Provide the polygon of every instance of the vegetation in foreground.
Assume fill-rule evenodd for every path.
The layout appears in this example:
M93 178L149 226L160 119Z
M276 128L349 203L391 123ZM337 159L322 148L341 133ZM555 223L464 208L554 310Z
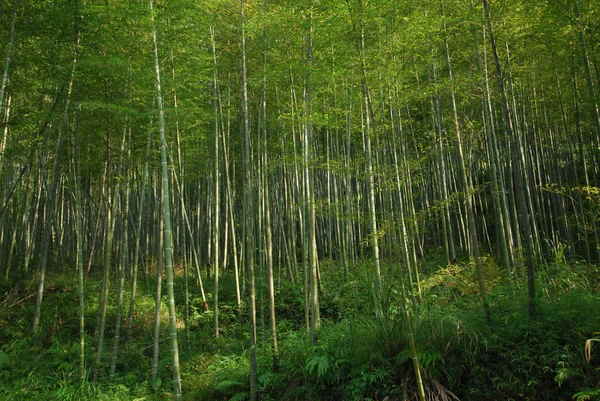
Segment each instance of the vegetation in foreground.
M598 340L600 300L597 293L598 269L576 263L556 262L544 268L539 281L539 310L533 321L527 318L527 291L517 284L509 286L499 282L500 274L494 260L486 260L485 268L489 280L493 319L488 323L481 308L471 264L456 264L438 270L436 260L422 267L428 273L422 281L423 299L416 303L416 292L411 302L417 343L428 399L441 400L591 400L600 398L600 348L593 344ZM276 296L280 350L278 368L274 370L269 345L265 285L258 283L258 395L261 400L416 400L414 378L400 308L396 266L392 263L385 265L382 302L384 318L379 325L374 323L370 285L370 265L354 265L345 279L335 262L323 262L322 267L323 282L321 309L322 322L318 346L311 346L303 325L303 285L282 281ZM133 327L125 335L114 380L110 381L106 369L95 386L88 382L81 388L78 381L79 342L78 291L71 271L64 268L50 277L47 292L48 311L42 318L39 334L31 337L30 330L34 307L35 281L23 282L2 288L3 299L0 308L0 397L5 400L58 400L81 399L114 400L168 400L172 391L166 305L163 305L159 376L154 380L148 379L152 358L154 299L144 291L138 299ZM181 326L183 392L186 400L247 400L249 381L248 333L246 317L235 314L234 282L227 274L222 283L221 337L214 338L212 310L206 311L198 294L191 295L190 344L185 344ZM86 342L90 345L97 302L93 295L86 300ZM86 282L86 294L98 294L100 279L92 276ZM85 373L89 376L93 368L93 360L88 356ZM110 347L106 347L104 361L110 360ZM107 339L115 328L107 325ZM88 344L87 355L94 355L94 350ZM181 272L175 285L183 285ZM115 309L107 311L114 318Z

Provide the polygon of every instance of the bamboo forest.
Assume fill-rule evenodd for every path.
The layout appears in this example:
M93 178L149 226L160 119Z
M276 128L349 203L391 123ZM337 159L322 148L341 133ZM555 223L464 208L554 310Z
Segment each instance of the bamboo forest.
M600 0L0 0L0 400L36 400L377 401L600 400Z

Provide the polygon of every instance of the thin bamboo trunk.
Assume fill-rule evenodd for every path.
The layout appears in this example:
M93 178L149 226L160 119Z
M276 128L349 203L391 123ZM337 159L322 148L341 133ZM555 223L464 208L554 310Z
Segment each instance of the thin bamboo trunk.
M273 243L271 223L271 207L268 176L265 171L268 164L268 156L267 143L268 129L266 89L267 81L267 52L268 48L267 35L267 26L265 26L263 32L263 70L262 93L262 120L263 128L262 132L263 164L262 172L263 176L263 191L264 195L263 200L264 204L265 226L265 244L267 273L269 300L269 324L271 333L271 337L273 364L273 371L278 371L279 361L277 335L277 328L275 310L275 294L273 264ZM264 12L268 14L268 0L264 0Z
M13 4L13 12L8 44L7 55L5 60L4 69L0 86L0 115L2 115L3 111L5 92L7 84L9 73L9 69L12 55L13 43L14 45L15 28L18 8L20 4L21 0L15 0Z
M247 77L246 56L245 17L245 0L240 0L241 10L240 14L241 32L242 60L242 106L244 154L244 159L243 164L245 173L244 178L243 210L244 228L244 261L248 275L250 288L249 291L249 304L250 308L249 312L250 348L250 401L256 401L257 397L257 375L256 342L256 296L255 285L254 262L252 255L253 251L253 244L251 230L251 205L250 190L252 186L252 180L250 164L250 134L249 129Z
M181 387L179 356L178 348L176 315L174 297L173 248L170 205L169 202L169 178L168 173L165 128L161 83L158 52L157 35L154 17L153 4L153 0L150 0L149 5L151 14L152 32L152 38L154 54L154 64L157 102L159 121L161 168L163 195L164 232L165 240L165 255L167 282L170 345L172 361L174 400L179 401L183 399Z

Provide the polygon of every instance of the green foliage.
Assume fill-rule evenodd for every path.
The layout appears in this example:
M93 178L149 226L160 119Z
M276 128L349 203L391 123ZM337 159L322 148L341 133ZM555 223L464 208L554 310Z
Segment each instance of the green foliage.
M172 154L171 167L184 162L181 190L166 197L186 201L193 230L203 230L215 209L206 186L230 176L236 236L257 234L256 244L263 240L256 225L245 226L239 215L242 190L249 189L253 200L263 198L251 214L264 228L264 206L271 205L274 245L287 250L279 262L302 258L298 206L303 207L306 180L292 177L297 162L308 170L318 222L318 252L332 259L320 260L320 345L311 346L304 330L304 292L301 272L292 284L283 266L277 266L276 312L279 335L279 369L274 371L267 322L264 270L258 268L258 391L260 400L412 399L415 388L395 267L383 271L381 318L374 320L372 239L380 238L381 258L407 258L398 248L399 218L405 213L410 245L418 248L423 300L407 287L419 359L429 398L446 399L450 390L466 400L594 398L600 382L593 334L599 327L597 228L600 221L600 190L595 175L593 100L588 95L579 32L586 33L593 66L597 65L599 12L594 1L580 1L582 17L575 17L571 2L528 2L507 0L490 5L513 114L525 150L534 213L543 250L536 272L538 317L528 320L523 278L517 277L511 287L494 257L483 255L493 322L483 321L474 267L457 248L459 263L448 265L442 246L441 219L447 215L458 246L467 243L463 204L467 193L456 180L461 171L449 105L456 98L474 192L481 249L495 248L500 223L492 210L491 166L497 165L509 191L513 148L502 132L502 121L485 120L486 95L481 80L493 79L492 54L487 55L486 75L476 66L490 32L482 35L480 2L444 1L447 26L443 33L440 2L346 1L272 2L266 12L260 2L247 2L246 22L249 122L253 134L249 149L241 143L239 3L231 1L156 0L156 18L164 92L167 144ZM142 214L142 254L155 253L159 190L149 12L146 2L117 0L100 2L14 0L5 4L0 19L1 36L8 42L12 5L18 6L17 30L4 99L0 171L2 214L0 224L0 312L0 399L165 399L171 384L165 296L160 305L161 336L158 378L148 380L153 330L156 264L148 261L150 288L139 288L131 334L124 331L114 382L101 375L98 385L79 387L78 295L72 250L74 244L72 184L75 130L80 130L84 205L85 259L102 254L107 206L126 197L125 184L130 183L132 216L116 213L114 250L123 252L118 233L129 221ZM228 270L221 278L220 338L213 337L213 309L206 306L194 284L184 296L181 274L175 281L179 317L186 297L191 301L190 344L181 355L186 393L192 399L238 400L248 398L248 349L247 304L238 312L232 275ZM39 229L52 219L50 259L39 336L30 335L41 246ZM99 268L92 264L85 286L86 375L94 369L95 344L92 338L100 289ZM378 230L368 229L364 135L366 117L372 117L372 127ZM206 259L211 230L186 234L180 202L173 202L177 254L188 239ZM222 127L230 171L218 178L211 153L214 128ZM103 364L107 363L114 326L115 288L111 281ZM244 178L240 160L244 149L251 151L253 181L270 186L272 199ZM146 156L146 134L151 134L150 188L144 193L139 182ZM81 32L76 75L69 107L66 103L75 46L75 27ZM345 271L339 262L350 247L362 261ZM313 65L308 68L306 42L309 25L314 29ZM499 92L490 91L490 116L498 116ZM209 26L215 28L216 69L210 52ZM486 149L485 138L497 129L497 150ZM49 184L59 181L56 203L48 202ZM447 45L452 59L452 83L442 54ZM62 153L53 154L60 131L65 142ZM310 149L311 159L303 166L299 148ZM207 302L213 303L213 283L206 279ZM313 137L299 140L303 127L313 127ZM444 170L450 194L438 191ZM239 247L238 239L227 237L228 247ZM21 182L15 176L31 160ZM147 200L145 211L139 210L141 196ZM60 159L58 177L51 166ZM260 139L265 131L265 155Z
M422 282L421 287L424 292L429 294L429 300L436 303L451 304L454 306L466 306L474 303L479 293L478 284L475 278L475 267L473 262L468 263L463 263L451 264L441 268L430 266L428 267L433 270ZM490 255L482 257L484 273L488 287L492 288L501 282L500 269L496 262ZM437 266L446 264L438 261Z
M316 378L316 380L320 380L324 378L330 369L330 361L327 355L326 351L326 347L322 346L315 346L310 349L311 354L307 360L305 366L305 370L308 375Z
M570 379L575 377L582 376L582 374L579 370L568 367L565 361L561 361L556 365L558 365L556 371L556 375L554 379L559 386L560 386L564 383Z
M472 274L467 265L450 266L431 272L423 280L431 285L420 303L411 301L410 308L421 369L427 394L431 399L450 400L454 394L462 400L520 400L597 399L600 380L593 335L597 331L599 303L586 277L593 273L558 256L540 275L539 316L531 322L526 315L526 294L523 288L495 285L491 292L494 320L490 326L482 317L477 296L470 294ZM258 343L258 393L261 400L371 400L380 399L397 400L414 398L416 389L399 300L397 277L393 270L384 271L382 290L382 321L374 323L370 287L371 266L365 264L353 266L345 280L336 262L321 265L323 318L318 346L312 346L302 326L303 298L301 283L282 282L278 295L279 369L273 372L270 341ZM31 298L6 308L24 298L24 294L10 293L0 312L6 317L0 349L0 398L10 400L65 400L83 398L105 400L167 400L170 387L169 356L166 341L162 343L159 376L153 381L146 376L151 354L139 344L150 344L154 300L142 293L136 305L133 338L124 342L115 381L110 383L102 376L97 387L78 386L78 364L77 321L59 318L77 314L76 290L66 276L52 276L47 299L49 303L60 302L63 308L54 310L42 320L42 329L51 335L39 341L20 334L26 332L33 305ZM223 336L216 340L212 334L212 310L205 311L197 293L192 293L192 347L182 354L183 387L187 398L194 400L246 400L249 394L249 365L247 328L242 317L223 309ZM92 294L99 288L98 278L93 276L86 284L91 294L87 299L87 324L91 333L97 300ZM234 290L223 291L222 306L234 309ZM90 336L86 336L87 351L91 356L94 351ZM269 333L259 326L258 338L268 339ZM225 275L224 287L232 285ZM444 284L444 275L451 284Z
M203 399L224 399L229 400L233 399L242 400L248 395L249 379L249 359L246 354L236 355L223 355L217 354L211 361L209 365L203 367L209 386L202 392L196 392L196 395Z
M160 387L165 385L145 381L151 355L145 353L139 342L151 343L149 325L151 321L146 316L154 307L152 297L139 293L131 340L121 342L120 355L117 365L117 377L113 383L108 383L108 377L102 375L97 386L86 383L82 387L79 382L79 315L78 291L70 271L52 272L47 276L47 290L45 296L47 311L42 317L39 336L24 335L30 328L35 299L30 295L35 290L35 286L21 287L21 291L7 297L6 302L0 305L0 314L6 318L3 322L8 330L0 330L0 398L10 400L79 400L83 399L104 400L131 400L142 399L160 401L168 399L167 394ZM86 290L91 295L86 297L86 380L92 369L90 362L95 351L91 336L97 305L97 294L94 290L99 288L99 280L92 276L86 282ZM114 307L109 310L108 320L111 331L115 312ZM108 361L111 347L106 347L103 361ZM168 349L162 349L161 354L168 355ZM163 377L158 377L157 381L168 381Z
M491 400L500 398L529 400L566 398L573 394L578 387L585 383L592 383L598 380L598 372L592 372L585 365L582 344L585 333L593 329L594 322L590 322L586 317L595 315L593 311L600 306L597 299L581 292L570 292L550 304L540 303L539 308L539 317L532 321L527 318L525 304L526 298L524 293L512 297L512 303L502 305L502 317L490 327L479 327L486 350L477 352L472 359L473 368L467 380L457 388L469 395L468 399ZM486 386L495 388L493 394L478 391ZM454 365L454 358L459 355L450 355L446 361L447 366ZM555 381L560 387L554 386Z
M359 400L364 398L365 394L369 394L373 388L385 383L389 379L390 373L390 369L380 368L376 368L371 371L363 371L355 372L356 377L352 378L348 382L344 387L346 399L351 400Z
M153 391L158 391L162 383L162 381L160 377L155 377L157 378L151 379L150 378L149 383Z
M574 394L573 397L576 401L585 401L596 400L600 399L600 387L596 388L590 389L585 389Z
M442 368L445 363L443 356L437 351L421 351L417 353L420 366L429 376L437 376L437 372ZM410 350L406 349L397 355L395 359L397 363L402 364L408 361L411 357Z

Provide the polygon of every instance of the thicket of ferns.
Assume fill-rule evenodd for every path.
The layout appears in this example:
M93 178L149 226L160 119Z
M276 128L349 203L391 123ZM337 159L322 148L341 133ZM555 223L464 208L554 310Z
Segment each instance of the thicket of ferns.
M598 237L600 116L598 110L599 52L597 2L584 0L542 1L470 2L449 0L429 2L294 1L159 1L154 4L158 58L154 66L150 11L145 0L102 3L16 0L2 6L0 21L5 57L0 96L0 270L3 280L14 281L33 276L39 280L38 302L32 326L36 331L44 309L43 292L51 271L80 268L82 274L105 272L94 346L102 349L109 286L118 284L119 304L132 279L148 281L148 266L161 259L161 178L173 188L163 194L171 210L174 263L190 266L205 302L201 267L212 263L216 302L219 274L236 275L238 308L254 312L254 276L305 282L305 320L314 344L318 341L320 260L332 258L345 273L355 261L373 262L373 301L378 312L380 260L396 260L405 272L412 295L420 297L419 262L429 252L444 249L448 263L463 254L474 258L485 314L494 314L487 301L480 254L492 254L505 267L506 281L529 279L531 315L535 312L534 263L546 261L559 243L567 244L567 254L593 264L600 261L600 241ZM161 177L158 122L164 112L167 173ZM161 72L164 108L157 104L154 72ZM275 367L277 363L275 315L271 320ZM112 374L118 351L118 332L113 347ZM253 316L250 320L253 342L256 338ZM130 300L129 328L135 299Z

